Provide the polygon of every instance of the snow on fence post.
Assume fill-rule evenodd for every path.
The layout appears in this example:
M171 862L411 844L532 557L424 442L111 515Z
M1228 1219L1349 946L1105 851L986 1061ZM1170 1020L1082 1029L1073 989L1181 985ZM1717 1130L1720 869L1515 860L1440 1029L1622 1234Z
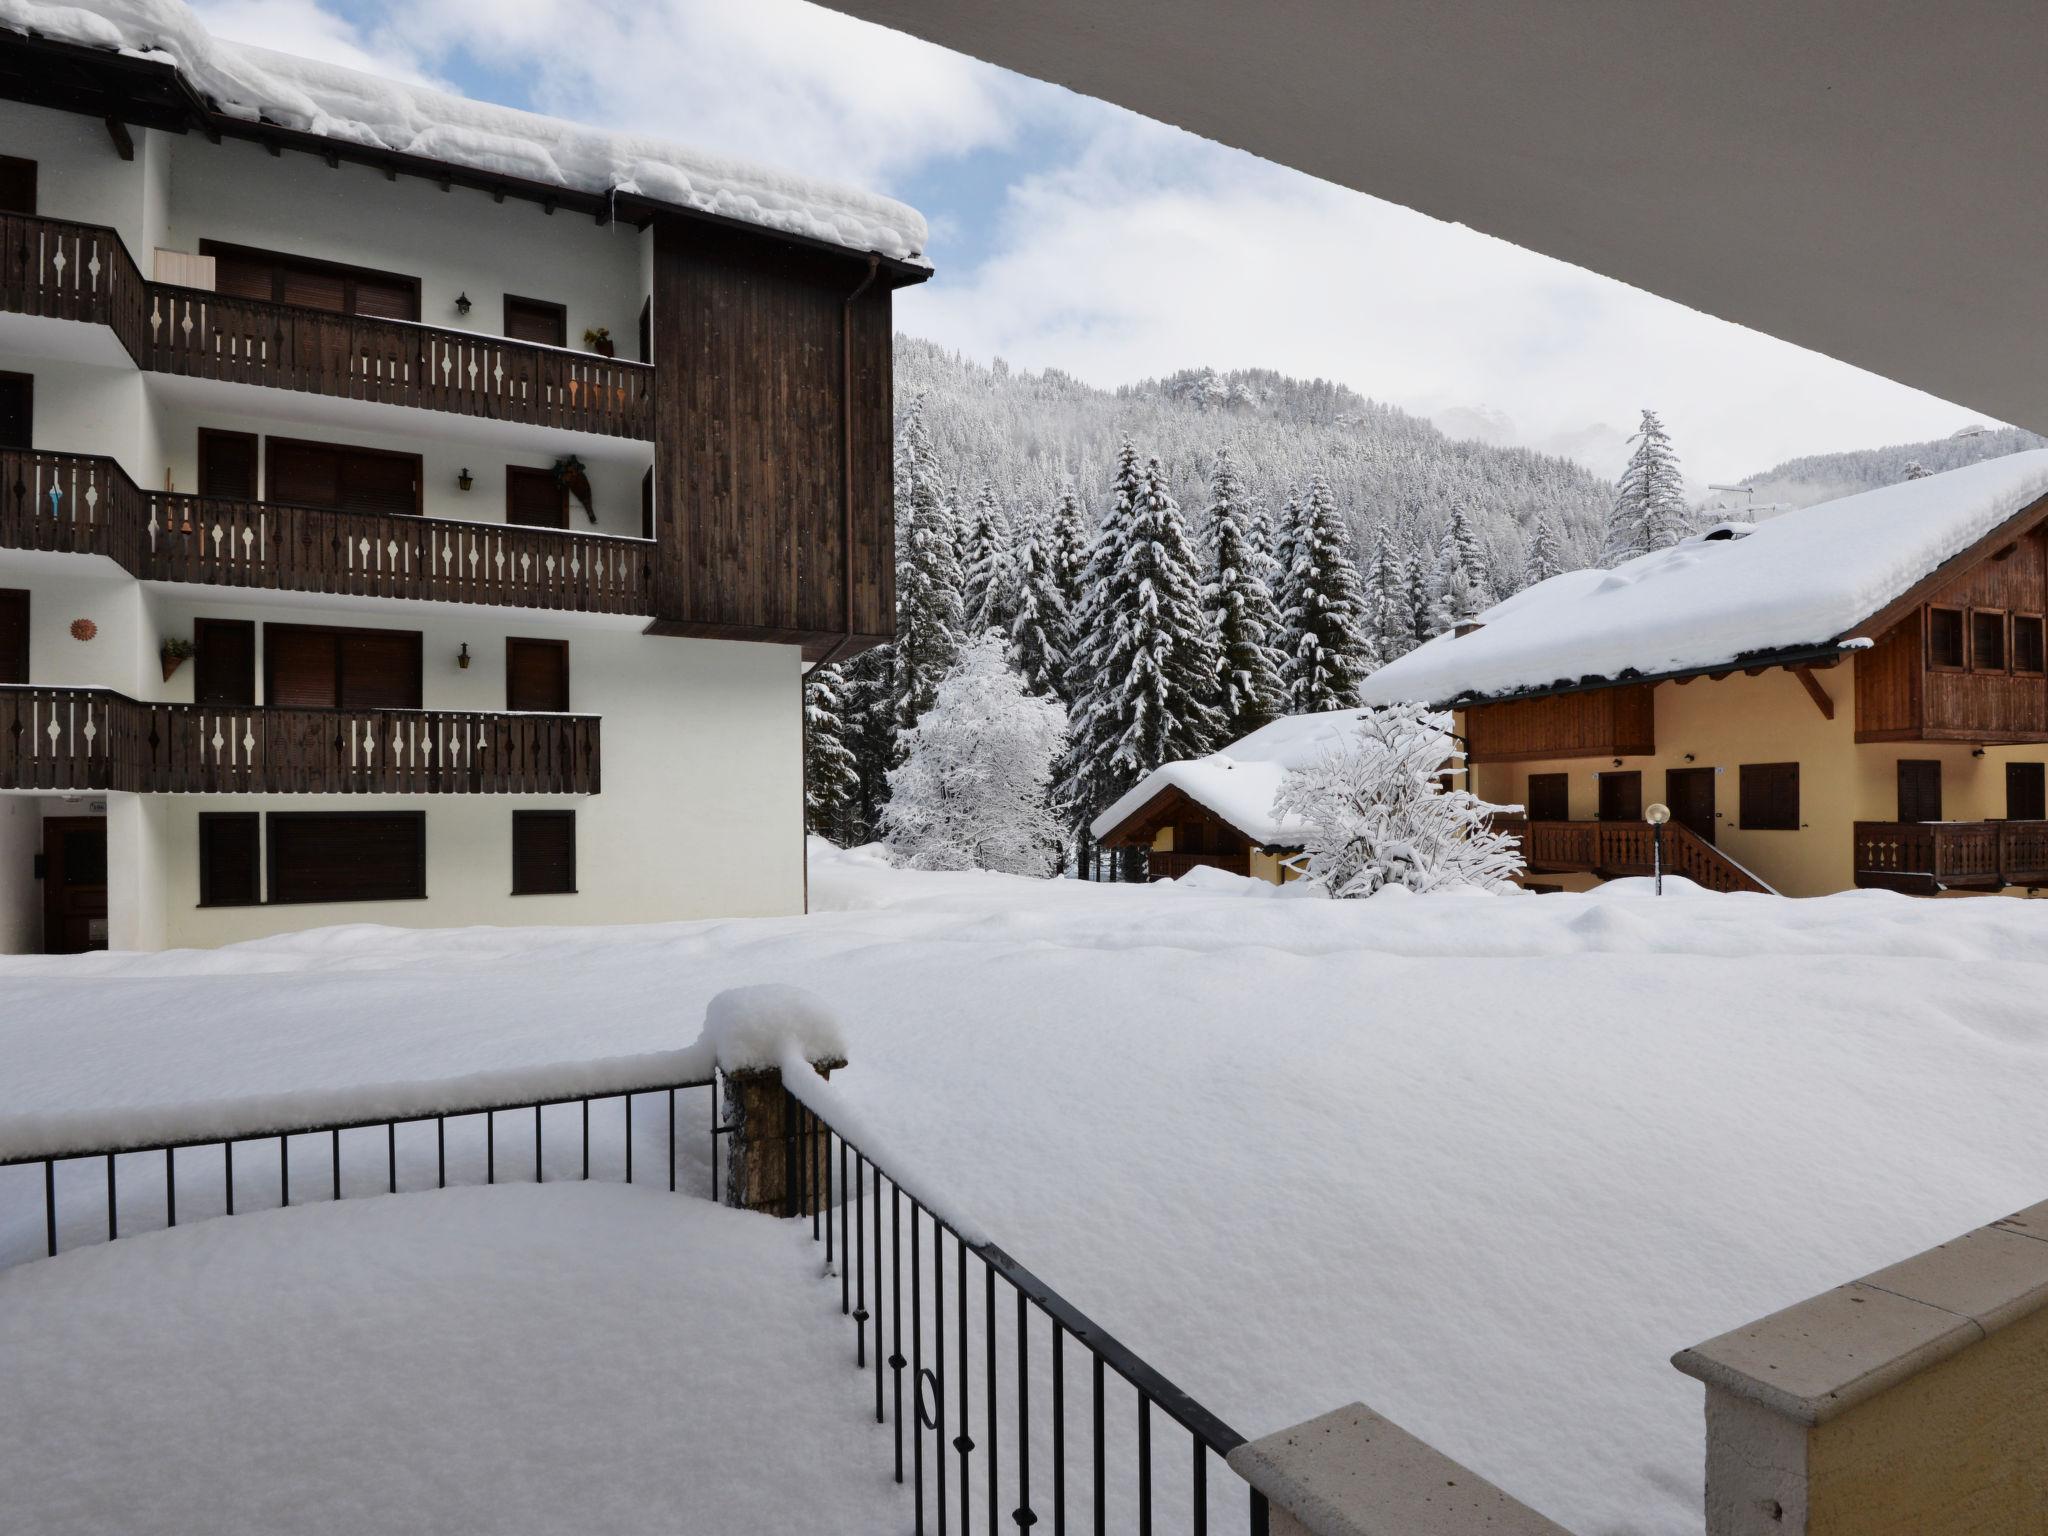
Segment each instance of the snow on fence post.
M1227 1457L1229 1466L1268 1500L1268 1536L1571 1536L1571 1532L1522 1505L1505 1492L1364 1405L1357 1402L1240 1446Z
M1801 1536L1850 1531L1862 1536L2020 1536L2041 1531L2048 1500L2048 1229L2048 1201L1676 1354L1672 1364L1705 1384L1707 1536Z
M790 985L764 985L730 990L714 997L707 1008L704 1036L712 1042L723 1077L723 1126L729 1139L724 1194L725 1204L775 1215L807 1214L823 1200L828 1142L822 1135L809 1139L812 1166L806 1179L795 1143L805 1124L799 1105L785 1087L784 1070L801 1060L822 1078L846 1064L846 1052L836 1018L817 995Z

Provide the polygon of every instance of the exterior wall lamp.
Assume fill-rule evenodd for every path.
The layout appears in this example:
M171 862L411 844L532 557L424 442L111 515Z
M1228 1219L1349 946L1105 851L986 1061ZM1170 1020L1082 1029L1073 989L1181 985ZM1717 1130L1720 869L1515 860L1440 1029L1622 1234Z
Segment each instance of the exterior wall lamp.
M455 304L455 308L458 314L466 317L472 309L472 302L468 297L465 290L458 295Z
M465 641L460 648L457 659L458 669L467 670L471 665L471 657Z
M463 492L468 492L472 489L474 481L469 469L465 466L460 471L457 478L458 488Z

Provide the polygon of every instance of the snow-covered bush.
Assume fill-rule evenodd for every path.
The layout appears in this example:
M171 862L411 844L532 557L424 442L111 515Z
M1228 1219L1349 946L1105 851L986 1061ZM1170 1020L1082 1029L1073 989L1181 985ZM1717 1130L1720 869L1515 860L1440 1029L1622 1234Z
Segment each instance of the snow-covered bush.
M1066 736L1066 712L1056 699L1033 696L1006 661L1004 637L992 630L964 644L953 668L939 681L933 704L904 737L906 760L888 774L891 797L883 817L882 835L899 867L927 870L981 869L1034 876L1056 875L1062 863L1062 828L1051 807L1049 784Z
M1355 735L1307 766L1289 770L1275 795L1276 818L1295 817L1303 826L1302 851L1288 862L1335 897L1365 897L1393 884L1421 894L1455 888L1495 890L1507 887L1522 863L1515 838L1493 831L1488 817L1501 810L1465 790L1442 788L1440 778L1462 774L1463 753L1453 744L1451 717L1417 703L1361 710Z

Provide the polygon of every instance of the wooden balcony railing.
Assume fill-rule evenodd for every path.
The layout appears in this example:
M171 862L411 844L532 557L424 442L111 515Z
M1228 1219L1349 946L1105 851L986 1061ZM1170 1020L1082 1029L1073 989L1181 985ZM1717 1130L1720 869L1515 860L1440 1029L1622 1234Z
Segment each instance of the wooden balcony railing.
M600 721L598 717L433 710L330 710L256 707L238 708L140 701L105 689L0 685L0 789L182 793L470 793L598 794L600 787Z
M1521 838L1524 862L1531 872L1592 872L1606 879L1650 875L1655 867L1655 827L1644 821L1525 821L1519 818L1497 818L1496 826ZM1664 827L1664 871L1715 891L1770 893L1772 888L1734 860L1677 822Z
M423 599L485 605L629 614L650 613L651 545L647 540L510 525L355 512L142 490L112 460L97 456L0 449L0 547L103 554L143 579L275 590Z
M653 436L653 370L650 365L407 321L339 314L147 281L113 229L24 215L0 215L0 310L108 324L140 367L170 374L224 380L642 440Z
M2002 887L2048 884L2048 821L1983 821L1926 823L1858 822L1853 826L1855 884L1929 894L1951 888L1996 889Z
M1148 879L1157 881L1177 879L1198 867L1218 868L1237 875L1249 875L1249 855L1245 853L1191 853L1148 851L1147 858Z

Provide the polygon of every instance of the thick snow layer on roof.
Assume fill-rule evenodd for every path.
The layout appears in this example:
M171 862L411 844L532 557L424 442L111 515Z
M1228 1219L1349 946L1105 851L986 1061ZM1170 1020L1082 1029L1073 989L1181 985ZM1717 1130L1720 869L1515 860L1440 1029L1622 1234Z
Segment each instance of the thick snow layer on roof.
M618 191L795 235L909 261L921 261L928 230L922 215L894 200L649 137L607 131L213 37L181 0L96 0L88 7L23 0L0 0L0 27L75 44L161 59L176 65L195 90L230 116L592 194Z
M1111 831L1169 787L1178 789L1259 844L1285 844L1298 841L1299 823L1274 817L1273 801L1287 771L1307 765L1355 728L1359 710L1339 710L1281 718L1204 758L1170 762L1153 771L1093 821L1090 829L1097 838Z
M1434 703L1617 676L1627 670L1649 675L1727 663L1747 654L1836 641L1949 559L2048 492L2048 451L2035 449L1786 513L1735 539L1693 539L1615 568L1567 572L1519 593L1481 615L1481 627L1462 636L1442 635L1371 674L1361 692L1367 704L1420 700Z

